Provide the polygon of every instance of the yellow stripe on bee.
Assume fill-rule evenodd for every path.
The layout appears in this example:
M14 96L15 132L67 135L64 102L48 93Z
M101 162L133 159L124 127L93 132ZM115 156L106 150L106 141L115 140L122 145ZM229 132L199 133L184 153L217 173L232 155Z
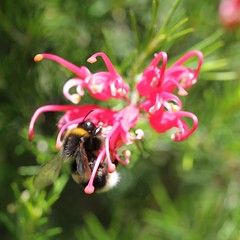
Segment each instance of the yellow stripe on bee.
M69 136L70 134L72 135L76 135L80 137L84 136L87 137L89 136L89 134L85 129L81 128L73 128L75 129L68 130L66 134L66 136Z

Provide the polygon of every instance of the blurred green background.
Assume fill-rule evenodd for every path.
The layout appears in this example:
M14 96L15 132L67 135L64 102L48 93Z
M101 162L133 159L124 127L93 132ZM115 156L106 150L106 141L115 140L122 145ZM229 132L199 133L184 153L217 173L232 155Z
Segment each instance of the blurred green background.
M218 18L218 0L197 1L193 0L184 0L180 1L156 0L105 0L87 1L67 0L38 1L28 0L1 0L0 9L0 238L5 240L14 239L26 240L67 239L161 239L165 240L240 239L240 143L239 139L240 129L240 69L240 29L229 31L222 28ZM121 179L120 185L108 193L85 196L83 190L69 178L68 170L64 171L55 184L46 191L36 192L31 184L30 177L34 172L37 165L50 160L56 153L54 146L56 134L56 123L61 115L48 113L39 119L36 130L36 139L30 144L27 139L27 128L31 116L38 106L53 103L68 103L62 96L62 88L65 81L73 75L53 62L45 61L37 64L32 61L34 55L41 52L50 52L61 56L79 65L86 65L92 70L103 68L101 64L87 65L85 60L94 52L105 51L110 57L120 72L131 85L134 81L134 77L147 66L154 53L161 50L167 51L171 62L191 48L204 51L205 62L197 84L191 89L189 95L184 98L185 110L193 112L199 117L199 128L196 133L184 142L176 143L170 141L170 134L157 134L144 122L139 123L145 132L145 139L142 144L142 151L133 146L132 164L127 168L120 167ZM98 102L86 96L82 103ZM98 103L104 105L111 106L112 102Z

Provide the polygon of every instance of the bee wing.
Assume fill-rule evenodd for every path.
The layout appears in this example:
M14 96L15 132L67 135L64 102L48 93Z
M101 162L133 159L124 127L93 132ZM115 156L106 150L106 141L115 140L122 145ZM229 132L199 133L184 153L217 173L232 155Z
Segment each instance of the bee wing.
M88 180L90 178L91 174L91 168L90 170L88 159L85 148L83 146L83 141L81 144L80 142L79 155L76 155L76 158L77 172L84 180Z
M60 173L60 171L63 165L64 159L59 155L53 159L41 166L39 170L35 176L34 177L33 182L34 186L38 189L41 189L46 187L51 184L56 180Z

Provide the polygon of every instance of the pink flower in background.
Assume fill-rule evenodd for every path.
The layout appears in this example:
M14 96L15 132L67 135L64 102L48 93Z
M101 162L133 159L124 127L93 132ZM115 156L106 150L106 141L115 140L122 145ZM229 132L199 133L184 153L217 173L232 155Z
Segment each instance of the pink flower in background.
M183 96L187 95L187 90L197 82L198 75L203 61L203 57L201 51L190 51L183 56L168 68L167 65L167 54L163 52L156 53L153 59L149 66L145 69L136 85L137 93L133 90L138 99L128 99L129 87L115 69L110 60L103 52L99 52L91 56L87 61L93 63L97 61L97 57L101 57L107 67L107 71L92 74L85 66L78 67L55 55L49 54L40 54L35 56L35 61L39 61L45 58L55 61L62 65L74 73L76 77L67 81L63 88L64 96L73 103L78 103L84 94L84 89L87 89L94 98L104 101L113 98L124 100L124 107L118 111L96 105L49 105L41 107L35 112L31 120L29 128L29 140L33 139L34 133L34 125L40 114L51 111L56 112L64 112L57 125L59 130L56 143L56 147L59 149L63 146L65 133L70 129L74 129L84 120L86 115L90 114L89 118L96 127L101 129L101 136L104 141L103 147L99 151L98 155L95 160L88 182L84 190L88 194L95 192L94 183L97 173L102 163L107 163L107 172L112 173L116 170L116 164L128 165L130 159L131 153L126 146L143 137L143 132L140 128L133 133L133 128L135 128L140 117L145 115L141 112L147 112L150 126L158 132L163 133L173 128L177 129L172 136L172 141L182 141L189 137L196 129L198 125L198 118L192 113L184 111L181 99L176 95ZM195 68L187 67L185 63L196 58L198 63ZM77 89L75 94L69 93L73 87ZM191 125L187 119L192 121Z
M240 24L240 0L222 0L219 6L219 14L221 22L225 28L234 28L239 26Z

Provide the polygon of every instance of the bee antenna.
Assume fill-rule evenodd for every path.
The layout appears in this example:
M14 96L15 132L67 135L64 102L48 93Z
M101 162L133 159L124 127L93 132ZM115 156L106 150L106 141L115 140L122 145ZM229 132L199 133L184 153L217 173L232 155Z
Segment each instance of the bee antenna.
M88 116L95 110L93 109L89 111L85 116L82 121L82 124Z

